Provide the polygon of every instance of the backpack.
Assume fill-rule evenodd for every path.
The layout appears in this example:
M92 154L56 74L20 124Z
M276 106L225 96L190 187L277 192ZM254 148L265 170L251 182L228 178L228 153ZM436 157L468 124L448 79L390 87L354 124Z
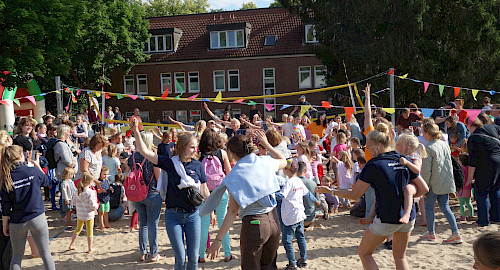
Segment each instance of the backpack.
M204 169L207 181L206 183L209 190L210 191L212 191L221 183L225 176L222 164L216 152L213 153L203 158L202 163L203 169Z
M127 177L123 183L125 189L125 193L129 201L135 202L139 202L143 200L147 197L150 183L154 176L153 172L152 177L148 185L147 186L143 178L143 171L142 173L144 163L146 162L146 157L141 164L136 164L135 159L135 154L136 153L132 154L133 166L130 173Z
M452 162L453 174L456 190L457 192L461 190L463 187L465 180L465 176L462 168L458 161L451 157Z
M46 159L48 163L48 168L51 169L55 169L57 166L57 164L61 158L58 158L60 159L56 161L55 158L55 154L54 149L57 143L62 141L60 139L50 138L47 143L46 146L46 150L44 154L44 156Z
M113 187L113 191L110 196L110 208L112 209L116 209L121 204L122 186L116 183L113 183L109 186Z

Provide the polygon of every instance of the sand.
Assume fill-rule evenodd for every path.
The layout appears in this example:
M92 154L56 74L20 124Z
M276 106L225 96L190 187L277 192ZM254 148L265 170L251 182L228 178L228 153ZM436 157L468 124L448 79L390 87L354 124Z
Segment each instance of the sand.
M106 267L106 269L173 269L174 259L172 250L166 233L162 214L159 227L159 251L168 258L158 263L149 263L139 262L138 232L129 233L129 219L109 223L113 227L103 232L98 230L94 230L94 253L90 255L86 254L87 248L87 241L84 231L77 240L75 251L67 251L73 230L65 231L64 222L60 222L58 211L47 211L51 238L56 237L50 241L50 249L53 255L57 269L100 269ZM320 227L306 233L308 256L308 265L306 269L362 269L362 265L357 254L357 249L364 231L365 227L358 223L358 218L348 216L348 211L341 209L340 213L327 220L319 219ZM476 227L470 222L459 222L459 227L464 243L457 245L448 245L440 243L452 233L443 215L436 206L436 226L437 242L418 242L418 236L426 232L426 227L417 226L411 236L407 256L410 267L416 269L472 269L473 262L472 243L481 233L500 230L500 224L494 224L488 227ZM381 269L394 269L392 251L380 246L373 256ZM223 261L222 248L220 258L199 265L199 269L239 269L240 261L236 260L228 262ZM231 244L235 255L239 257L239 233L241 226L241 221L237 219L231 230ZM42 269L42 259L30 259L28 246L23 263L23 269ZM278 269L284 269L288 263L284 249L281 245L278 251ZM453 213L458 214L458 203L453 200L452 207ZM294 243L297 257L298 251L296 243Z

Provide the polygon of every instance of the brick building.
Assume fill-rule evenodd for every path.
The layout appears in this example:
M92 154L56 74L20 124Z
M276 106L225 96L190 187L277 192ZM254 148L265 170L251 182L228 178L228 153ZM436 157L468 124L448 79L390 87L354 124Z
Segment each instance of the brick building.
M214 98L220 90L224 97L237 97L294 92L325 86L325 67L315 56L308 51L307 46L314 46L315 41L313 25L304 24L294 15L282 8L259 9L200 14L149 18L151 37L143 51L151 56L147 62L135 66L128 74L117 71L111 75L112 86L109 91L148 96L160 96L168 88L170 98L184 90L183 98L199 93L200 97ZM191 116L196 121L201 118L206 120L209 116L203 109L202 102L160 101L121 99L114 99L107 100L107 104L120 107L127 117L132 114L135 107L140 108L143 121L155 122L167 115L185 123ZM260 111L278 117L283 113L291 113L293 107L280 111L281 105L277 105L273 111L267 112L262 104L297 104L299 96L284 97L255 100ZM310 103L317 105L328 98L326 92L305 95ZM250 106L231 103L233 114L249 114ZM209 107L217 114L221 114L227 104L209 103Z

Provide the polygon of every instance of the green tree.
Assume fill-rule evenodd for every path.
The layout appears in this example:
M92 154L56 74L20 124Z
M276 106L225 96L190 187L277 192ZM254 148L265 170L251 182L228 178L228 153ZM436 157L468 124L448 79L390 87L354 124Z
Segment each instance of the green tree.
M241 10L253 9L257 9L258 8L256 4L253 2L249 2L247 3L243 2Z
M274 0L269 6L270 8L275 7L282 7L281 3L277 0Z
M208 12L209 5L207 0L149 0L142 5L145 10L146 17L151 17L168 16L188 14L197 14L204 13Z

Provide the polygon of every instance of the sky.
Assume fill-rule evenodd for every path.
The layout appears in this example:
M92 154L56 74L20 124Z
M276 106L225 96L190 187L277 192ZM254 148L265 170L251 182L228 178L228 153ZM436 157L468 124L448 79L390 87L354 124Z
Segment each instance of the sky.
M266 8L274 1L272 0L208 0L210 7L209 9L218 9L222 8L226 10L236 10L241 8L243 3L254 2L257 6L259 8Z

